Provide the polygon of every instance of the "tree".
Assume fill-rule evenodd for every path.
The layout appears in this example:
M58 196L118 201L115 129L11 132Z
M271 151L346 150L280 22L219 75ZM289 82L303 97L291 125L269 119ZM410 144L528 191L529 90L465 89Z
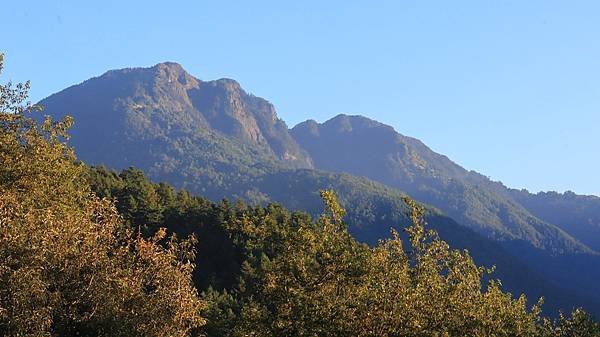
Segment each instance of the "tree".
M405 246L398 233L392 232L392 239L384 240L372 248L358 242L350 236L342 219L345 212L340 206L333 191L321 191L326 210L317 222L305 217L282 212L275 207L268 207L263 211L243 211L229 226L232 235L240 245L246 248L246 259L242 264L241 282L235 290L237 301L233 303L228 292L219 297L210 291L210 298L215 299L208 313L215 321L209 323L210 331L227 331L230 336L500 336L532 336L537 333L538 307L528 310L524 296L514 300L510 294L502 292L498 284L493 282L486 287L482 286L481 279L486 270L476 266L467 252L453 250L432 231L426 230L423 218L423 209L412 200L406 199L413 225L408 228L409 244ZM226 322L220 321L215 313L228 313ZM231 312L237 313L233 319Z
M600 336L600 323L596 322L590 315L581 309L574 309L569 318L561 313L558 318L553 322L547 319L544 320L543 325L540 330L541 330L540 336L545 337L595 337Z
M40 124L30 114L41 108L26 102L29 83L0 85L0 336L185 336L205 322L198 312L204 306L192 284L193 238L179 242L174 235L167 239L165 230L160 230L148 240L122 225L123 220L110 200L96 198L90 191L85 176L85 166L76 163L73 151L64 142L72 119L55 122L47 118ZM3 58L0 54L0 71Z

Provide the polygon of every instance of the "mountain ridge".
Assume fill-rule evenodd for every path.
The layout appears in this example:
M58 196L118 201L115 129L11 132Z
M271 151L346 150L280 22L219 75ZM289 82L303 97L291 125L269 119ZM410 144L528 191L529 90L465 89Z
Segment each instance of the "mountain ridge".
M478 173L464 169L445 156L435 153L419 140L396 132L394 128L362 116L339 115L323 123L298 124L290 131L299 144L310 153L317 168L337 172L345 172L367 177L399 189L418 199L441 209L460 222L476 228L480 231L503 240L508 239L523 239L533 243L536 247L545 249L549 244L543 241L542 231L550 231L563 240L562 246L556 249L562 250L591 253L591 249L582 244L558 227L538 219L509 197L503 197L510 192L494 193L499 183L493 182ZM471 198L470 204L465 201L466 208L461 210L461 205L448 206L450 197L458 194L464 199ZM507 212L511 212L507 220L502 221L502 208ZM486 206L480 210L475 210L473 202ZM490 197L496 206L483 202ZM426 188L432 185L437 187L435 191ZM491 219L496 222L485 222Z
M523 253L537 257L526 262L558 285L565 281L560 269L581 255L594 261L596 252L578 238L586 235L566 230L551 222L552 215L534 211L534 206L524 207L505 186L473 171L467 171L443 155L434 152L419 140L399 134L393 127L364 117L340 115L320 124L311 119L290 128L278 117L272 104L262 98L246 93L236 81L229 79L202 81L189 74L177 63L162 63L149 68L129 68L112 71L70 87L41 101L51 116L59 118L71 113L76 120L70 142L84 162L91 164L103 164L113 169L123 169L132 166L142 169L155 181L166 181L178 188L185 188L214 200L224 197L233 197L259 203L286 200L289 208L310 205L313 197L305 191L307 187L322 188L339 186L343 180L339 174L346 173L363 178L346 181L346 193L351 193L351 186L365 186L361 179L373 180L439 209L456 221L496 241L524 261ZM382 199L354 195L352 200L369 205L360 218L369 222ZM594 274L587 273L572 291L594 289ZM378 216L380 220L397 211L391 202ZM372 227L372 232L360 234L372 239L384 233ZM386 194L378 186L369 195ZM553 256L570 256L563 261L556 262ZM540 263L557 272L545 273ZM593 201L588 208L594 210Z
M82 88L114 96L109 98L110 102L88 113L109 114L110 121L122 124L129 122L129 128L124 136L141 137L153 132L162 132L174 128L176 132L192 133L196 132L190 127L203 128L202 132L219 131L224 135L241 143L251 145L263 152L263 156L279 161L291 167L311 167L310 161L287 133L287 125L277 117L274 107L268 101L245 92L236 81L229 79L221 79L205 82L197 79L186 72L178 63L166 62L147 68L127 68L108 71L103 74L68 88L41 101L42 106L50 100L55 101L66 95L77 95ZM99 129L97 125L83 125L87 132ZM73 138L80 144L78 130L82 128L74 128ZM95 103L84 99L83 104ZM212 100L205 99L212 96Z
M206 185L198 192L218 194L218 190L228 184L227 174L244 171L254 176L280 169L313 168L335 172L345 172L369 178L399 189L420 200L439 208L461 223L499 240L524 240L536 247L559 253L595 253L592 249L559 227L536 217L517 201L514 192L478 173L466 170L443 155L434 152L418 139L402 135L392 127L365 117L340 114L322 123L309 120L288 129L284 121L278 118L274 107L268 101L245 92L234 79L202 81L189 74L176 62L164 62L148 68L128 68L110 71L68 88L41 101L56 118L65 115L53 107L63 105L79 112L70 142L80 151L83 161L121 169L131 166L142 167L152 176L186 181L187 186ZM201 179L188 181L190 176Z
M366 177L403 191L415 199L440 209L456 221L498 241L510 252L547 277L574 290L583 289L595 298L600 298L600 289L596 281L600 276L600 257L596 249L598 242L588 238L598 237L600 221L598 217L599 199L587 198L586 213L577 210L575 203L568 204L558 202L558 206L549 207L547 203L536 203L527 192L518 199L514 191L473 171L467 171L447 158L432 151L420 141L399 134L391 127L367 121L365 117L337 116L332 122L301 124L292 129L292 134L298 143L311 155L316 168L334 172L343 172ZM577 226L569 222L583 219L582 214L588 214L589 224L581 222ZM562 221L555 222L562 215ZM591 244L586 245L583 240Z

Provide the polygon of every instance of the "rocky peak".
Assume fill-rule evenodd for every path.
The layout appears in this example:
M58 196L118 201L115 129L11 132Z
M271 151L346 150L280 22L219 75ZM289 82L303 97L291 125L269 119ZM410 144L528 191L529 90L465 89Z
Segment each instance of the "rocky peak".
M321 136L320 135L319 123L312 119L308 120L300 123L295 126L291 130L293 134L300 134L308 136L317 137Z
M340 114L335 117L329 120L321 125L325 128L345 132L373 129L377 129L378 132L391 132L395 133L395 130L390 126L360 115L350 115Z
M311 160L292 138L285 123L278 118L274 106L266 100L247 93L237 81L225 78L212 81L202 81L189 74L180 64L172 62L163 62L148 68L129 68L109 71L101 76L88 80L81 84L66 89L50 97L42 102L49 106L70 105L69 108L75 116L80 127L75 128L75 139L78 132L85 133L99 128L99 123L107 123L124 128L119 132L130 136L145 139L158 135L164 137L201 132L207 134L216 132L223 136L263 153L268 153L292 167L311 167Z
M172 62L164 62L158 64L151 68L154 72L154 78L155 82L160 83L165 83L169 85L182 85L187 89L197 87L200 81L192 76L184 70L180 64Z

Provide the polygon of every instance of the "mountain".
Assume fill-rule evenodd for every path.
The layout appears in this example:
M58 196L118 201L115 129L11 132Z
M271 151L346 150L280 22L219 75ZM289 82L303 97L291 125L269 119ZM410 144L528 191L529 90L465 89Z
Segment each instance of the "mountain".
M391 127L361 116L340 115L322 124L310 120L294 127L291 132L298 143L310 153L316 168L336 172L344 172L370 178L401 190L415 198L439 208L458 221L498 240L522 240L530 243L536 247L559 253L584 253L591 252L590 248L582 244L558 226L542 221L512 199L488 187L495 184L479 174L465 170L447 158L432 151L419 140L401 135Z
M59 118L67 114L75 118L70 141L80 159L91 165L102 165L119 170L132 166L144 170L152 181L163 181L211 199L238 198L254 203L280 202L291 209L301 209L316 215L320 211L319 188L334 188L339 192L341 201L349 210L348 220L351 232L360 240L371 243L389 234L389 227L407 223L401 198L405 193L429 206L429 221L455 248L469 248L478 263L498 265L499 275L516 294L524 290L533 298L546 293L553 308L585 304L600 314L600 298L596 291L600 268L596 252L567 230L519 202L511 190L476 173L467 171L443 156L435 153L418 140L400 135L389 126L361 117L339 116L323 124L308 121L289 130L284 122L278 118L272 105L265 100L247 93L233 80L200 81L174 63L162 63L153 67L113 70L52 95L40 102L51 116Z
M579 195L572 192L559 193L555 192L542 192L535 194L530 193L525 190L510 190L511 196L533 214L537 217L545 221L556 224L572 236L596 251L600 251L600 197Z
M162 63L153 67L115 70L66 89L39 102L46 107L48 113L59 118L67 114L75 117L75 126L72 130L70 144L76 148L81 159L88 163L100 163L115 168L125 168L131 166L143 168L153 177L163 177L170 181L184 181L191 186L202 186L202 192L211 196L231 182L230 175L242 180L244 175L256 175L273 169L290 168L312 168L310 157L292 140L285 123L277 117L274 107L267 101L247 93L235 81L228 79L203 82L188 74L178 63Z
M597 252L582 242L595 243L594 239L583 239L585 234L596 235L600 212L596 212L597 199L590 197L571 197L572 201L545 195L534 196L527 193L514 191L475 172L466 170L442 155L435 153L420 141L397 133L392 127L361 116L340 115L322 124L311 121L300 123L291 130L293 137L310 155L316 168L334 172L343 172L369 178L399 189L416 199L436 207L457 221L500 243L509 251L534 269L555 282L574 291L583 291L600 300L600 288L597 281L600 277L600 257ZM562 207L554 207L558 199ZM582 205L576 205L581 199Z

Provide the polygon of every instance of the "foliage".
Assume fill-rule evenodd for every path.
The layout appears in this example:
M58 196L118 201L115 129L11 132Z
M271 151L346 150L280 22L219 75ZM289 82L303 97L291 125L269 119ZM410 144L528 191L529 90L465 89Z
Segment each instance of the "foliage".
M74 152L62 142L72 119L54 122L48 118L41 125L28 115L36 106L26 103L28 83L13 86L9 83L0 87L0 336L185 336L205 322L198 314L203 307L191 281L194 239L178 241L174 235L167 239L163 229L147 240L122 224L122 219L111 202L93 196L85 179L86 167L75 163Z
M591 316L581 309L574 309L569 318L561 313L558 319L553 322L549 320L545 319L540 329L540 336L567 337L583 337L600 336L600 323L594 320Z
M423 207L405 198L407 216L414 224L408 230L409 250L398 232L393 232L392 238L370 248L354 240L341 219L344 212L333 191L321 191L327 209L316 223L308 214L288 211L277 205L249 207L241 203L232 204L225 200L217 204L183 191L176 192L164 184L140 184L154 187L155 192L125 186L139 184L138 171L132 168L117 174L102 168L92 168L88 174L94 190L124 199L138 199L158 193L163 216L161 222L175 232L194 233L199 236L196 282L209 306L202 313L208 322L202 331L209 336L268 335L348 335L383 336L387 335L458 336L464 335L499 336L542 334L546 329L554 329L556 323L539 321L537 309L527 311L525 297L514 298L502 290L498 281L482 286L482 278L488 271L476 266L467 251L451 250L432 230L425 230ZM127 218L134 219L134 215L117 202L119 208ZM138 191L131 196L123 191ZM139 205L152 205L141 200ZM161 225L150 223L149 228ZM136 227L142 225L131 220ZM555 330L548 330L552 337Z
M238 318L229 335L236 336L260 335L265 336L461 336L530 336L536 333L537 308L527 312L524 296L515 301L493 282L483 291L480 282L484 270L477 267L466 252L453 251L433 233L424 230L421 210L413 202L411 216L416 222L409 228L411 247L408 253L404 250L402 241L397 234L373 248L356 242L348 233L340 218L343 213L331 191L323 191L327 212L316 222L296 222L287 229L275 222L269 222L270 213L253 220L251 215L245 213L238 223L237 232L253 250L247 253L248 258L242 265L242 277L237 290L241 304ZM278 242L265 247L260 242Z
M484 336L554 336L560 323L540 319L538 306L528 310L525 297L514 298L502 290L499 281L482 284L484 277L489 271L475 265L468 252L453 250L432 231L425 228L423 208L410 199L406 199L408 215L413 224L408 230L408 248L400 233L393 232L392 237L371 248L358 242L348 233L347 226L341 219L344 212L333 191L321 191L326 206L324 214L316 222L306 213L290 212L277 205L250 207L238 202L234 204L225 201L215 204L203 198L193 197L184 191L166 193L178 197L160 205L164 215L163 221L172 230L184 233L194 233L199 237L196 282L208 305L201 313L208 321L202 332L209 336L347 336L461 336L465 335ZM104 182L101 186L114 186L105 189L123 197L124 186L136 183L132 172L113 174L102 168L92 168L91 176L108 176L114 179L112 183ZM153 184L155 190L169 190L164 184ZM140 193L136 198L154 193ZM141 191L130 187L128 191ZM124 209L128 217L134 217Z

